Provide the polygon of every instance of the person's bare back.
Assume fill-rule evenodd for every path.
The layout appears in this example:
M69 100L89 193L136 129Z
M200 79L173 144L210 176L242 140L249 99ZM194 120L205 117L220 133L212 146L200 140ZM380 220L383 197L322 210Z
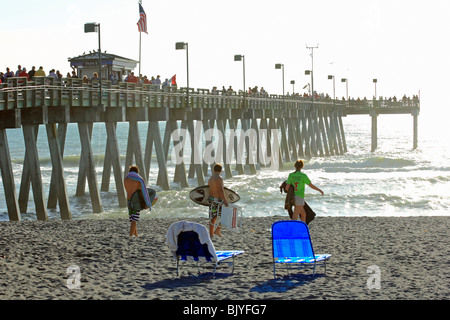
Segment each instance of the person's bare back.
M219 174L215 173L210 177L210 178L208 182L210 196L218 199L225 200L224 198L223 191L223 180Z
M141 184L137 181L126 177L124 180L124 186L127 193L127 199L131 199L131 197L135 191L136 193L136 191L141 188Z

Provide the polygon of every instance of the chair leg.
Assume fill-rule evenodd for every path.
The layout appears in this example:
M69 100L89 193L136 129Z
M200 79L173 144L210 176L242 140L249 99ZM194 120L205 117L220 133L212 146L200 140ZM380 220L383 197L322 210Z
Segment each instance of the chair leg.
M217 262L214 267L213 274L213 279L215 276L216 269L217 267Z

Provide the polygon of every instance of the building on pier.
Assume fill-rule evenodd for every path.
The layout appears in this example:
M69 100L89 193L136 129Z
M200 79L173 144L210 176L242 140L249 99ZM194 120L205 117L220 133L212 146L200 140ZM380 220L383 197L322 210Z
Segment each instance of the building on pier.
M104 52L101 53L102 75L102 79L108 80L115 79L123 80L123 78L129 75L136 67L138 61L112 54ZM99 68L98 67L99 55L98 51L86 53L79 56L68 59L71 67L77 69L77 76L81 79L85 74L90 79L92 78L94 73L98 73Z

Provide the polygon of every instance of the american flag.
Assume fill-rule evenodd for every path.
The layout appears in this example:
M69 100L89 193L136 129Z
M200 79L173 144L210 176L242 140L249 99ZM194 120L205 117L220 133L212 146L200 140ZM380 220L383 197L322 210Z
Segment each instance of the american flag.
M139 8L140 18L137 24L139 32L144 32L148 34L147 29L147 21L146 14L141 4L139 2Z

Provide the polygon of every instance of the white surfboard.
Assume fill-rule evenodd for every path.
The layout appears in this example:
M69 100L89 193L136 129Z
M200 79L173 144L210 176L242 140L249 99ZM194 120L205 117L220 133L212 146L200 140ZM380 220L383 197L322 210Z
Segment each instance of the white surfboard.
M209 185L204 185L206 186L201 186L196 188L191 191L189 195L190 199L198 204L206 206L208 206L209 189ZM224 192L226 199L228 203L234 203L240 200L240 197L237 193L232 190L228 188L224 187Z

